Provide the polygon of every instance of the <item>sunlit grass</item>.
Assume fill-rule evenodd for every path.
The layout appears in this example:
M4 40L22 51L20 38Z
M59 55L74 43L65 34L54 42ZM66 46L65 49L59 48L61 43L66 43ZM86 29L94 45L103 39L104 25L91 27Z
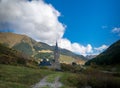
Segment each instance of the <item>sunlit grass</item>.
M45 76L49 74L55 73L53 71L45 70L41 69L43 70L38 69L34 69L26 67L17 66L3 65L0 64L0 88L30 88L30 86L35 84L36 83L40 81L40 79L41 79Z
M55 78L58 77L62 76L61 75L61 73L58 73L57 71L57 73L49 75L47 78L47 82L53 83L54 81L55 83Z
M59 80L62 84L63 86L60 88L81 88L85 86L91 86L93 88L120 88L120 77L119 73L113 74L109 74L100 72L97 70L93 68L88 68L80 73L61 72L50 71L49 69L36 69L20 66L3 65L0 64L0 88L29 88L33 85L40 81L40 80L46 76L49 77L45 80L48 80L46 81L52 83L54 82L56 77L60 76L60 80ZM51 88L48 86L46 86L42 88Z

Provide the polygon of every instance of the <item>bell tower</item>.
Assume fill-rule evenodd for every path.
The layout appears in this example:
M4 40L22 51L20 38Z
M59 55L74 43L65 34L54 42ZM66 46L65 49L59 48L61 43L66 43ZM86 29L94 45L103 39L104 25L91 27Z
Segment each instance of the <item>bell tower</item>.
M54 64L54 68L57 70L61 70L61 68L59 60L60 54L60 50L59 50L57 42L56 43L54 51L54 62L55 60Z

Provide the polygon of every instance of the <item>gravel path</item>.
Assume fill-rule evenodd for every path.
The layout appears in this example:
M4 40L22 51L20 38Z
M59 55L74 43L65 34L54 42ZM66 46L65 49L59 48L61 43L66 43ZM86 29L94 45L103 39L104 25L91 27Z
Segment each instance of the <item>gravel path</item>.
M53 83L50 83L45 80L49 77L47 76L45 77L39 82L32 86L32 88L45 88L43 87L50 88L59 88L63 85L61 84L63 83L59 82L60 77L58 76L55 78Z

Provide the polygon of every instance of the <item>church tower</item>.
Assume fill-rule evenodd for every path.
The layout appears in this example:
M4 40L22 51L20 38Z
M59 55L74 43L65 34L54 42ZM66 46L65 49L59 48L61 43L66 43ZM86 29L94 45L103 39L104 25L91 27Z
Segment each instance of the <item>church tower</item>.
M56 41L56 45L54 51L54 62L55 60L54 64L54 68L57 70L61 70L60 62L59 61L60 53L57 42Z

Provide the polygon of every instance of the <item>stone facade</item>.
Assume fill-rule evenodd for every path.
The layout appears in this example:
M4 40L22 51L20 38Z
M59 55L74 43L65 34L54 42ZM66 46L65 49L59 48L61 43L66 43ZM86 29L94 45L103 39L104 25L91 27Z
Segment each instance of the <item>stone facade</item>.
M60 50L59 50L57 42L56 41L56 45L54 51L54 68L57 70L61 70L61 68L59 60L60 54Z

